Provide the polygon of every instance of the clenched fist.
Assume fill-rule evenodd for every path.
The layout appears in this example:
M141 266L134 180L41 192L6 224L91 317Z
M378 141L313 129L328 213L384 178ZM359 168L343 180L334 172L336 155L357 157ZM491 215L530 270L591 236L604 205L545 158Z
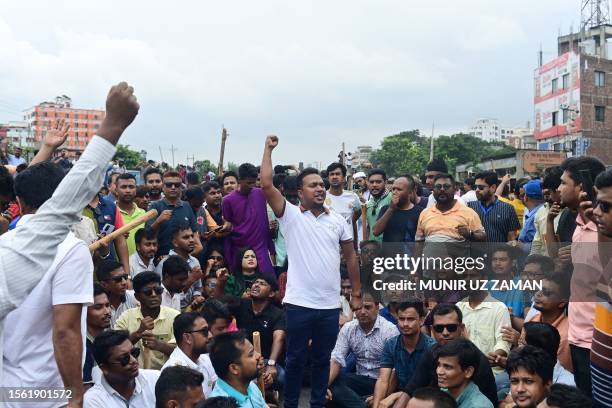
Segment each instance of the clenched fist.
M137 115L140 107L137 101L136 97L133 93L134 89L125 82L121 82L111 88L108 94L106 102L106 115L98 134L113 144L116 144L124 130L131 124Z

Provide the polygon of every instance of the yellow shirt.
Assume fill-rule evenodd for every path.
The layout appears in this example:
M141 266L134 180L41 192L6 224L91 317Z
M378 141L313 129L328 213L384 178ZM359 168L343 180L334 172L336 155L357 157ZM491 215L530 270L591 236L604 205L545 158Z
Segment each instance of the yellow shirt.
M435 205L422 211L419 217L417 228L416 237L416 241L445 241L444 237L458 241L466 240L461 236L457 230L457 226L464 225L473 231L485 230L477 213L467 206L462 204L457 200L452 208L447 211L442 212L437 209Z
M523 225L525 209L525 206L521 200L516 198L512 201L506 198L502 197L498 197L501 201L509 204L512 205L518 218L518 219L522 229Z
M133 204L134 208L132 215L131 215L124 211L118 206L117 207L121 214L123 221L123 225L125 225L133 221L133 220L146 213L146 211L140 208L135 204ZM130 231L127 240L128 252L131 257L136 251L135 235L137 231L145 227L145 222Z
M173 332L173 323L175 318L180 312L168 307L161 306L160 312L158 316L154 321L153 333L158 340L168 343L175 343ZM114 327L115 330L127 330L130 334L135 332L139 329L143 316L140 307L136 307L127 310L121 314ZM160 370L169 357L160 352L151 350L151 366L147 368ZM141 352L138 359L140 368L144 368L144 352ZM139 347L144 351L142 340L134 345Z

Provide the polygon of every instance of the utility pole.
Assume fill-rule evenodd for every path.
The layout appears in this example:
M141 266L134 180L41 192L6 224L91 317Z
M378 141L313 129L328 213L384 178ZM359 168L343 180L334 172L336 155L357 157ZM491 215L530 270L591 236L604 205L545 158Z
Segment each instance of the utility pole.
M432 121L432 130L430 142L430 155L429 159L430 163L433 159L434 157L434 125L435 125Z
M159 147L160 156L162 164L163 162L164 164L164 160L161 146L157 146Z
M174 154L177 149L178 151L177 147L176 149L172 143L170 150L172 154L172 167L175 168L175 161Z
M191 156L187 155L186 159L188 164L189 162L190 159L192 163L192 167L194 167L195 158L193 154Z
M220 156L218 168L218 173L219 177L223 173L224 167L223 168L224 156L226 140L228 136L228 134L227 130L226 130L223 125L222 132L221 145L220 152Z

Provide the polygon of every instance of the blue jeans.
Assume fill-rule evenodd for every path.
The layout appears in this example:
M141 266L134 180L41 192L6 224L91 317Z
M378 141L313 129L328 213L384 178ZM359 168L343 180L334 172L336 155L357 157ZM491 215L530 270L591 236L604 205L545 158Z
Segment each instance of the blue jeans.
M311 357L311 390L310 407L315 408L321 408L325 406L330 364L330 357L335 344L339 329L338 321L340 309L327 309L319 310L286 304L286 341L287 349L286 358L284 408L297 408L308 351L308 343L312 338Z

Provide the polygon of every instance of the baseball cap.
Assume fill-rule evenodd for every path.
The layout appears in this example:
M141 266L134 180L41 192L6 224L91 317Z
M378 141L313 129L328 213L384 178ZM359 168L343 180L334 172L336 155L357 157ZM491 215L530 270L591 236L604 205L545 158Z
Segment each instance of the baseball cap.
M543 198L542 188L541 183L542 185L541 180L530 180L530 181L526 183L523 187L525 191L525 195L530 198L538 199L542 200Z

